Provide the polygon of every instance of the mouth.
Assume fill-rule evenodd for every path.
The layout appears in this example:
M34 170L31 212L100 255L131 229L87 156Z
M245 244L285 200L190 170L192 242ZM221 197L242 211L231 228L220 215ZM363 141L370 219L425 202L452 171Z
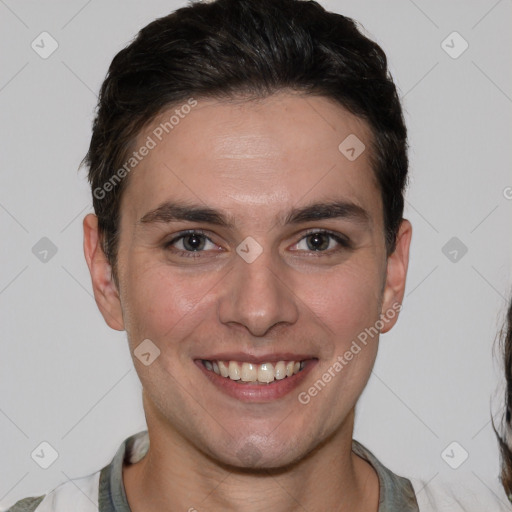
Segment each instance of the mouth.
M262 403L272 401L288 394L300 385L318 361L317 358L294 357L288 354L278 360L268 361L246 361L223 358L219 359L198 359L194 361L206 377L212 383L221 391L228 395L241 401Z
M306 360L298 361L278 361L274 363L270 362L259 364L247 362L215 360L200 360L206 370L241 384L254 384L267 385L273 382L289 378L303 370L306 365Z

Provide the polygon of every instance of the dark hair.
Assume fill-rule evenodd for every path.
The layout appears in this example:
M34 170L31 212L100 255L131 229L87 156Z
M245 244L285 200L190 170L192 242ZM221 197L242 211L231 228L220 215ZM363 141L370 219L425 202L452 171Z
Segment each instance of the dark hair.
M505 324L500 333L501 346L503 357L506 387L505 390L505 412L502 424L501 434L492 423L497 436L501 454L501 480L504 490L512 503L512 298L508 308L507 316Z
M301 0L216 0L208 3L194 2L150 23L140 31L135 39L114 57L102 86L89 149L84 161L89 168L89 179L93 193L93 207L98 218L102 246L116 276L116 270L120 201L127 179L112 182L112 178L128 159L138 135L156 116L170 107L194 98L207 98L223 100L267 97L281 90L292 90L302 94L320 95L334 100L352 113L368 122L373 134L370 153L373 170L382 195L387 255L395 250L396 238L402 218L408 166L406 129L396 88L389 73L385 54L379 46L361 33L352 19L327 11L315 1ZM103 187L109 181L113 186Z

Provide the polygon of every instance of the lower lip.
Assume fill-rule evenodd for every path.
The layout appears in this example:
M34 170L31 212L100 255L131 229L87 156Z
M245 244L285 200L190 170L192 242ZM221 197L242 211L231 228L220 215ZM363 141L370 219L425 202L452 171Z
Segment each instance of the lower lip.
M218 375L215 372L207 370L200 360L194 361L206 377L219 389L228 395L241 401L258 403L269 402L281 398L288 394L299 386L307 376L317 362L317 360L309 360L303 369L290 377L286 377L280 380L275 380L271 383L267 384L241 384L229 378Z

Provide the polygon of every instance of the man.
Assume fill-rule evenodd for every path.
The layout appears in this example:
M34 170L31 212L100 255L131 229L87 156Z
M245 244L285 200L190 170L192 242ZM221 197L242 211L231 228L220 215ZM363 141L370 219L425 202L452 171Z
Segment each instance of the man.
M398 511L443 510L419 484L394 474L352 437L356 404L369 378L377 352L379 335L395 325L404 295L412 227L402 216L407 173L406 130L398 97L381 48L360 33L349 18L326 12L318 3L298 0L219 0L207 4L195 3L143 28L135 41L115 57L104 82L87 158L95 212L84 219L84 249L98 306L110 328L126 331L134 363L141 381L148 429L125 440L110 465L90 476L63 485L46 495L20 501L11 510L51 511L154 512L169 511Z

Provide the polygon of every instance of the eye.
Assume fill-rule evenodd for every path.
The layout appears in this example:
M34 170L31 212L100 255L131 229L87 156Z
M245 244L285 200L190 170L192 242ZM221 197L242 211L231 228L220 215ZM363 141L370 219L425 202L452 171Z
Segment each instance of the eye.
M218 247L200 230L190 230L180 234L168 242L164 243L164 248L181 256L190 257L199 257L198 253L205 252L205 250L214 249Z
M215 251L219 247L212 242L210 238L206 236L202 230L188 230L180 234L164 244L164 248L179 256L195 258L202 257L200 253ZM347 249L351 248L350 241L341 235L328 231L317 231L309 231L299 242L291 247L297 247L291 251L297 251L301 252L306 251L328 255Z
M312 231L307 233L294 247L298 247L301 250L331 254L351 247L349 240L338 234L326 230L322 231Z

